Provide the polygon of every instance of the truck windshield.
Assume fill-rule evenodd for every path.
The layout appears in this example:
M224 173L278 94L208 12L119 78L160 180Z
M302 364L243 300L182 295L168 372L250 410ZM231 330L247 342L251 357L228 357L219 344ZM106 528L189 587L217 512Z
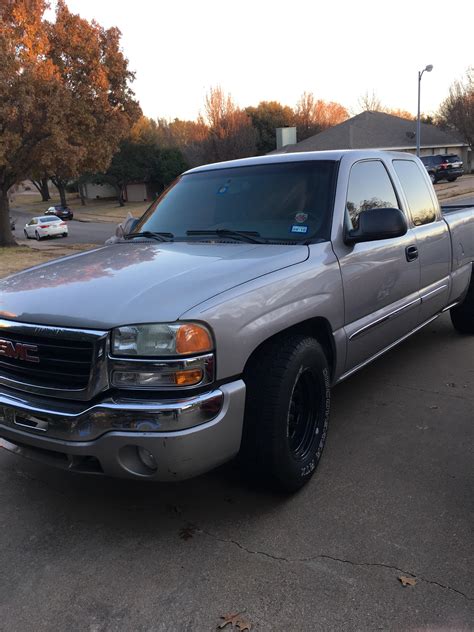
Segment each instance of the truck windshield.
M133 233L153 232L171 233L176 240L233 240L232 232L248 233L260 240L302 242L310 240L325 241L329 239L335 183L336 161L321 160L268 164L210 170L183 175L153 204L133 229Z

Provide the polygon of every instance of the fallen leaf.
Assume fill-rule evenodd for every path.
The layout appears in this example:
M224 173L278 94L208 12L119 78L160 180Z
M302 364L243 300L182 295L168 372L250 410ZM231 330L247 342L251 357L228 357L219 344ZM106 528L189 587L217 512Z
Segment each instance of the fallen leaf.
M251 624L249 622L242 619L239 619L236 624L240 632L250 632L251 628Z
M251 623L241 618L241 612L236 613L230 613L223 615L219 618L224 621L218 625L218 629L222 629L230 624L232 629L237 629L241 632L251 632Z
M218 625L218 629L222 629L226 627L226 626L230 624L232 628L236 625L237 625L240 620L240 613L238 612L236 613L228 613L224 615L223 615L219 618L224 620L222 623Z
M187 540L191 539L194 535L197 529L198 528L194 525L190 524L180 529L179 536L182 540Z
M401 576L398 578L404 587L409 586L415 586L417 582L416 578L404 576Z

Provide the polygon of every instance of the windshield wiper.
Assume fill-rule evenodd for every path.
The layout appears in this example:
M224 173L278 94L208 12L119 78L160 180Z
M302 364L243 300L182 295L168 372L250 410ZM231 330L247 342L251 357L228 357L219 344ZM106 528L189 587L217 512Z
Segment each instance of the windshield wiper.
M253 243L260 243L258 244L266 243L266 240L261 239L259 233L255 231L240 231L228 229L209 229L207 230L189 230L185 233L190 236L197 235L216 235L220 237L227 237L234 238Z
M161 242L168 242L174 240L174 235L169 232L162 232L144 231L142 232L134 233L130 233L124 236L124 239L132 239L138 237L142 237L155 239Z

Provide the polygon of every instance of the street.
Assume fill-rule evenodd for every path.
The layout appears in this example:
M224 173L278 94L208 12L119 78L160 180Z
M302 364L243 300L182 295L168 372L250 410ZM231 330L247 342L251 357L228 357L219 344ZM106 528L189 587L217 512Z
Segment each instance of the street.
M102 244L114 233L115 224L106 222L87 222L74 220L67 222L69 233L68 237L64 239L52 239L47 241L52 244L64 245L81 243ZM33 216L31 212L27 212L19 210L12 210L11 215L16 221L16 228L14 233L17 239L24 239L23 231L25 224L30 221Z
M235 612L256 631L355 631L380 630L471 631L474 618L473 553L472 543L473 505L474 338L455 333L446 314L406 342L334 389L332 414L327 447L320 466L310 484L294 497L283 497L243 483L232 464L194 480L172 485L154 485L67 474L20 458L0 449L1 564L0 587L1 630L41 631L60 630L97 632L128 631L212 631L225 621L219 617ZM400 576L415 581L403 588Z

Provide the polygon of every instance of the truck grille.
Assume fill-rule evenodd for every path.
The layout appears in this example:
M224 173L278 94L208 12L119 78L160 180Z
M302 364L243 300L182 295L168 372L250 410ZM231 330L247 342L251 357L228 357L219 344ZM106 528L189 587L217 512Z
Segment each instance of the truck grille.
M13 380L54 388L60 388L81 389L87 387L91 370L93 351L93 346L91 342L64 340L55 340L42 336L23 335L7 332L0 335L2 340L12 341L15 349L18 343L37 346L34 356L39 358L39 362L26 361L22 359L0 355L0 374Z
M0 383L13 389L62 398L88 400L107 387L106 359L107 355L107 331L83 330L21 323L0 319Z

